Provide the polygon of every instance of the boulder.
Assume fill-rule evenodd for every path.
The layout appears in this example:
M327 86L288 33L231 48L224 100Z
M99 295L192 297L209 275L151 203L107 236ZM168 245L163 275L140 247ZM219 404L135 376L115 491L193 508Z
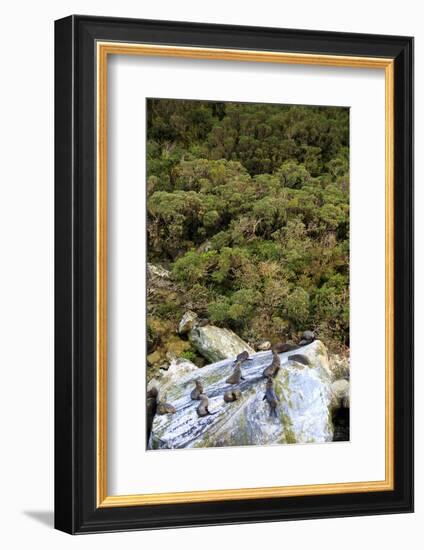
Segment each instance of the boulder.
M254 349L245 342L231 330L210 325L199 326L192 329L189 333L189 339L198 352L206 358L211 363L237 356L241 352L246 350L250 354L254 353Z
M192 330L196 325L198 320L198 316L195 312L188 310L190 311L185 312L179 324L178 331L180 335L186 334Z
M242 364L242 372L245 380L235 387L224 382L233 371L234 356L199 369L190 369L185 373L176 367L167 371L167 380L161 380L160 397L166 396L166 400L176 408L176 413L154 417L149 443L149 449L189 448L323 442L333 441L333 426L330 413L332 396L330 375L326 347L317 340L302 349L302 353L310 359L310 366L288 361L288 357L292 352L280 353L281 367L274 381L274 388L279 400L277 407L277 417L270 416L269 404L264 400L266 380L261 376L264 369L272 361L272 353L268 351L253 353L250 360ZM191 400L190 395L197 379L201 380L209 400L209 408L211 415L199 418L196 411L197 402ZM227 390L239 388L242 392L241 399L227 403L222 397Z
M183 358L178 358L172 360L166 370L161 370L161 377L159 383L159 397L163 397L163 389L175 383L176 380L186 375L199 371L199 368L193 363L187 359Z
M342 407L349 408L350 404L350 384L348 380L344 379L340 379L335 381L331 384L331 388L333 396L333 407L338 408Z
M257 349L260 351L267 351L271 349L271 342L269 341L262 341L257 345Z
M331 371L333 380L344 379L350 379L350 361L349 356L335 354L330 357L329 366Z
M147 276L148 280L156 279L157 280L169 280L170 278L170 272L161 266L153 264L148 263L147 266Z

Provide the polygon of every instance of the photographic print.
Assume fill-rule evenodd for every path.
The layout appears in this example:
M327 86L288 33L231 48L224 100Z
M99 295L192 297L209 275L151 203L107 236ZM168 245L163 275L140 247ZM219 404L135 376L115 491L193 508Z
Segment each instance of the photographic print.
M73 534L413 512L413 48L412 37L72 15L55 21L55 528Z
M146 419L148 450L260 445L318 443L349 440L349 108L335 107L226 102L152 98L147 100L147 377Z

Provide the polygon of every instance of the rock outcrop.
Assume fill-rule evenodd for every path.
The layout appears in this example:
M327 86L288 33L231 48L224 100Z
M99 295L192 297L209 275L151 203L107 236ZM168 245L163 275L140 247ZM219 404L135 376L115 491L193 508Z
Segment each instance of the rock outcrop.
M349 408L350 406L350 384L348 380L343 379L339 379L332 383L331 388L333 395L333 404L336 409L342 407Z
M257 348L258 351L267 351L271 349L272 345L270 341L264 340L266 341L260 341L262 342L258 343Z
M148 263L146 272L147 278L147 292L148 298L147 303L148 309L148 313L154 312L158 303L163 303L164 300L169 300L173 298L178 289L171 277L171 273L162 266Z
M198 326L192 329L189 333L189 338L192 344L197 350L202 355L211 363L226 359L232 358L236 356L240 353L245 350L250 354L255 353L253 349L237 335L229 329L221 328L211 325L207 325L202 327Z
M149 263L147 265L147 276L149 281L153 280L160 281L165 281L170 280L170 272L161 266Z
M281 367L273 383L278 400L276 417L271 417L269 404L264 400L266 380L262 376L263 369L271 363L272 355L269 351L252 354L252 360L242 363L243 380L235 388L224 382L233 371L235 352L231 358L214 363L200 369L190 366L184 373L177 365L166 372L166 380L161 380L159 399L164 396L176 409L176 413L161 416L156 415L153 422L149 445L150 449L210 447L322 442L333 441L333 426L330 413L332 400L331 381L326 347L317 340L302 348L302 354L308 357L311 366L287 359L293 352L280 353ZM196 411L196 402L191 400L190 395L197 379L201 380L209 401L210 415L200 418ZM226 403L223 396L228 389L241 389L241 398Z
M190 374L194 373L199 372L199 368L193 363L187 359L183 358L178 358L172 360L167 370L166 371L162 371L162 375L160 379L160 389L165 388L169 385L171 385L178 379ZM160 394L164 393L160 390Z
M333 381L340 379L345 379L349 380L350 376L350 360L348 355L341 355L335 354L330 357L329 361L329 365Z
M198 315L194 312L189 310L184 313L183 317L182 317L178 327L178 333L181 335L186 334L192 330L196 325L198 320Z

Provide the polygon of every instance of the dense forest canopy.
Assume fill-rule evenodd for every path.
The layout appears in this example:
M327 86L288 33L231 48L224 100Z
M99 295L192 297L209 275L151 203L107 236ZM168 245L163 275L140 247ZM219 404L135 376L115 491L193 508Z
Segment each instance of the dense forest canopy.
M178 322L186 309L192 309L216 325L230 328L247 341L292 339L301 330L312 329L334 350L349 345L349 112L348 108L150 99L147 106L148 262L162 266L171 271L176 291L169 297L149 306L148 322L150 339L156 340L169 330L174 334ZM187 358L194 354L194 350L184 349Z

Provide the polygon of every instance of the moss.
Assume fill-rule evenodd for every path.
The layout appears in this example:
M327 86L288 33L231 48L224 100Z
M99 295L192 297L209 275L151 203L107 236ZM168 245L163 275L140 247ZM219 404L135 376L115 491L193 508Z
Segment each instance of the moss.
M161 300L157 303L155 308L156 312L160 317L165 318L175 317L180 315L181 309L178 298L178 294L174 292L168 292L164 293L163 300Z
M156 438L152 437L151 440L151 449L154 450L158 449L159 447L158 440Z
M158 370L165 363L169 363L170 357L184 357L192 361L196 356L190 342L179 337L175 332L175 327L172 322L159 319L155 317L149 317L148 322L148 331L150 336L150 340L154 342L154 349L148 354L147 359L149 367L147 375L148 379L154 377Z
M164 320L154 316L148 316L147 323L148 323L148 327L156 336L161 337L165 335L173 332L174 323L170 321Z
M280 439L279 443L283 443L290 444L297 443L297 439L293 430L292 424L288 415L283 412L283 410L280 410L280 418L284 431L282 438Z
M205 448L212 447L210 434L206 433L201 437L201 439L200 440L196 442L193 446L193 448Z
M238 422L239 424L238 429L238 433L241 437L238 439L237 444L240 445L251 445L252 443L249 436L249 426L247 422L247 419L245 414L239 414Z
M195 352L190 349L183 351L180 356L180 357L188 360L192 362L195 362L197 357Z
M295 435L293 431L287 428L285 431L285 435L286 443L289 444L293 444L297 443L297 441Z
M181 357L183 353L191 349L191 344L187 341L183 340L176 335L172 335L164 342L164 346L169 353L173 354L177 357Z
M164 355L162 351L158 350L155 351L147 356L147 360L150 365L153 366L163 361L165 356Z
M288 429L286 431L286 443L290 444L297 443L296 437L292 431Z
M287 394L289 391L289 374L287 370L285 369L281 369L280 372L278 379L278 383L274 386L276 386L277 395L280 397L282 396L284 397L283 393L281 389L281 385Z

